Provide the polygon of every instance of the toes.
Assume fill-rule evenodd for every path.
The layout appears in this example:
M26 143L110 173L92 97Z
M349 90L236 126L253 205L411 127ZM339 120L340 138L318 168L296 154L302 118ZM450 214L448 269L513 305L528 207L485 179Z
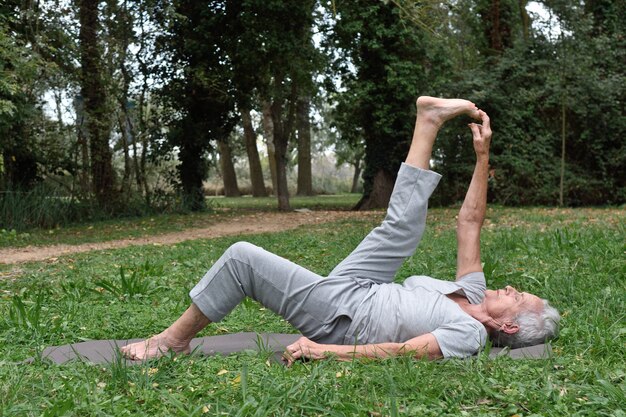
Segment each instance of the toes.
M126 358L130 360L136 360L137 357L137 353L134 344L130 344L120 348L122 355Z

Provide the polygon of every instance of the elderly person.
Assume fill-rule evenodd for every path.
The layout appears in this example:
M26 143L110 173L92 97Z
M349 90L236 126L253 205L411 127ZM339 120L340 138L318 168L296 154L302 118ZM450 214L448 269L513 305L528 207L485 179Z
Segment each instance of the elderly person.
M380 358L408 353L420 358L465 357L476 354L491 336L496 344L517 347L541 343L555 336L558 328L559 314L547 301L509 286L498 290L487 290L480 260L480 233L486 210L489 149L491 133L489 116L467 100L420 97L417 101L417 117L409 154L399 171L385 220L367 236L352 253L325 278L251 244L240 242L230 247L190 292L192 303L186 312L166 330L142 342L127 345L120 350L127 358L137 360L158 357L168 351L188 353L190 340L209 323L219 321L248 295L282 316L304 335L286 349L285 358L290 363L299 358L322 359L330 356L342 360L363 357ZM424 232L428 200L440 180L440 175L429 170L432 148L438 131L445 122L459 115L466 115L483 123L470 123L477 164L457 221L457 269L455 283L422 276L412 276L399 285L393 282L396 272L407 257L413 254Z

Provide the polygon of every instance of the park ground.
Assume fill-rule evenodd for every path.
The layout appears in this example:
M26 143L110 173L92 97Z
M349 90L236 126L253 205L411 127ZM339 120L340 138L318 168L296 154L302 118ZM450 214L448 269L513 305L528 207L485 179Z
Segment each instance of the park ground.
M232 242L247 240L325 275L385 216L382 211L362 213L346 211L356 197L328 197L296 203L301 212L274 213L268 200L221 200L213 212L188 216L167 216L102 222L59 229L0 234L0 415L154 415L292 415L383 416L388 415L623 416L626 402L626 332L624 298L626 291L625 208L490 208L482 237L484 269L490 288L512 285L550 299L563 315L561 336L552 344L553 356L545 360L488 359L484 353L470 360L420 361L405 357L379 361L327 361L296 363L291 369L272 362L267 353L246 352L225 357L167 357L137 366L128 366L121 362L105 366L76 363L60 366L41 361L26 365L20 361L37 355L44 347L87 340L141 337L159 332L188 306L187 291ZM454 208L431 209L427 231L417 252L399 270L398 281L416 273L452 280L455 266ZM208 327L201 336L240 331L295 332L286 322L248 299L221 323ZM32 256L10 260L7 255L20 253Z

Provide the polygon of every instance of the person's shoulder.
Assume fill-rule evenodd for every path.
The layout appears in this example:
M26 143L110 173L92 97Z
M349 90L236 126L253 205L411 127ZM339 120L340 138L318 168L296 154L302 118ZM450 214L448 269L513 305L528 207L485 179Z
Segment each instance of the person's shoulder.
M464 275L460 277L456 280L457 283L461 284L468 284L472 283L477 284L486 285L486 281L485 277L484 272L480 271L475 271L477 272L471 272Z
M438 279L428 276L422 275L417 276L410 276L404 281L402 285L406 288L410 288L419 287L431 289L438 289L443 286L449 286L453 282Z
M468 300L473 304L478 304L482 302L486 289L486 280L483 272L473 272L465 275L459 278L456 282L459 287L462 288Z
M436 338L439 344L444 358L465 358L476 354L479 350L485 346L488 336L486 330L482 324L469 316L464 317L457 315L454 319L436 329L432 333Z

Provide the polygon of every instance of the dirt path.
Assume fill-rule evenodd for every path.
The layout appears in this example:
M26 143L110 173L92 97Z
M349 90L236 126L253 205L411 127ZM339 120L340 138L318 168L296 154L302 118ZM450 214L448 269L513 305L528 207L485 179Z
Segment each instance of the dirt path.
M190 240L228 236L243 234L254 234L289 230L305 225L311 225L351 218L355 219L382 218L382 212L326 211L305 211L303 212L261 212L237 216L226 222L217 223L203 229L190 229L176 232L138 238L114 240L110 241L75 245L64 244L49 246L30 246L19 248L0 249L0 264L14 264L35 261L41 261L65 255L92 251L119 248L137 245L160 244L168 245Z

